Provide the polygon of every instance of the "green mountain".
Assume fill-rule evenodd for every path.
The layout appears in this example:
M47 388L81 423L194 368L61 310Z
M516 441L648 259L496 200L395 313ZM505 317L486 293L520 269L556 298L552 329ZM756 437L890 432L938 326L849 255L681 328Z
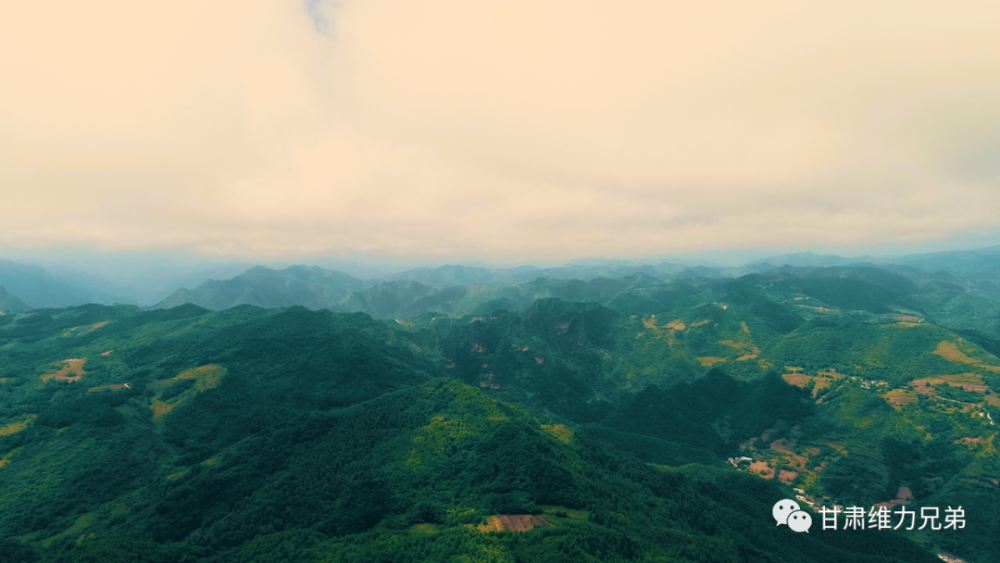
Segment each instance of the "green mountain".
M352 292L335 305L335 310L351 312L363 312L378 318L390 317L408 309L412 304L435 293L435 289L415 281L398 280L378 283L361 291Z
M609 395L607 412L589 412L596 422L574 423L582 414L557 404L567 371L585 371L590 354L624 340L617 327L633 320L601 306L542 300L522 315L501 312L487 319L418 319L411 325L379 322L366 315L240 306L213 313L192 305L146 312L130 306L90 306L5 315L0 333L0 455L0 549L5 561L777 561L934 561L931 554L907 538L890 532L860 538L818 530L803 535L772 525L770 506L790 493L777 483L738 471L717 460L750 434L818 417L809 394L774 375L741 382L718 370L669 387L669 374L639 390ZM530 337L529 350L469 349L470 354L543 353L548 357L530 364L558 368L521 376L550 397L518 401L516 391L463 383L439 357L438 347L456 346L467 337L488 337L495 333ZM750 416L754 422L728 435L715 417ZM676 465L643 461L636 451ZM595 380L595 390L613 388ZM696 455L700 463L680 465Z
M987 278L865 265L767 268L739 277L633 275L584 279L545 278L436 288L409 279L364 283L317 269L250 270L240 280L204 285L218 312L190 304L147 311L128 306L91 306L11 312L0 319L0 559L46 561L284 561L784 561L929 561L942 550L976 563L1000 561L1000 457L995 444L1000 410L1000 349ZM832 532L795 533L771 523L770 508L780 498L798 498L802 506L853 506L964 507L967 523L963 530ZM280 298L311 306L277 307ZM321 308L322 290L338 300Z
M387 277L386 281L414 281L430 287L441 288L463 285L470 285L510 280L519 274L538 271L533 267L527 267L508 269L495 269L489 268L446 264L437 268L419 268L398 273Z
M823 255L812 252L802 252L773 256L750 262L747 266L762 264L774 265L778 267L783 266L806 267L821 267L844 266L855 265L861 263L870 263L876 260L872 257L868 256L856 257L843 257L836 255Z
M422 268L411 270L388 276L386 280L403 280L416 281L435 288L444 288L462 285L497 284L523 284L540 279L579 280L586 282L598 277L609 278L623 278L639 274L661 278L668 278L682 273L691 269L682 265L668 262L653 264L615 260L577 260L559 267L541 268L530 266L524 266L512 268L489 268L465 266L447 265L436 268Z
M901 258L898 263L929 272L944 271L956 276L995 279L1000 272L1000 247L990 247L981 249L958 251L950 251L910 255Z
M994 394L1000 385L1000 359L954 332L899 310L885 312L891 302L911 296L912 282L875 271L824 271L793 281L773 276L719 282L706 280L662 314L628 315L599 305L540 300L520 316L499 311L488 317L455 319L422 316L394 327L409 334L429 358L438 355L442 370L466 383L576 425L577 432L655 464L719 463L729 457L750 457L754 472L799 487L812 502L871 506L896 499L901 486L913 492L920 506L963 506L976 516L969 535L914 538L978 561L995 561L1000 551L988 542L966 541L973 535L996 538L998 454L994 444L1000 405ZM804 297L778 300L785 292L804 291L827 298Z
M315 267L293 266L279 271L260 266L250 269L235 278L226 281L210 280L191 290L181 288L152 308L165 309L191 303L210 310L218 310L241 305L251 305L272 308L300 305L312 309L335 308L339 302L352 292L361 290L365 283L344 273Z

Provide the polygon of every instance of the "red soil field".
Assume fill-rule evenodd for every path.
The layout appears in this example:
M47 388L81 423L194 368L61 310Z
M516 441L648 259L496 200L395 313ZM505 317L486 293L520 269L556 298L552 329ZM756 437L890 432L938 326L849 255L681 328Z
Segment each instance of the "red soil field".
M544 515L496 515L488 518L490 526L494 531L502 531L506 530L518 532L526 532L536 527L553 527L554 525L547 520Z
M780 470L778 477L785 485L790 484L797 478L798 474L797 472L785 470Z
M799 373L787 373L782 376L788 384L800 387L805 387L812 378L811 376Z

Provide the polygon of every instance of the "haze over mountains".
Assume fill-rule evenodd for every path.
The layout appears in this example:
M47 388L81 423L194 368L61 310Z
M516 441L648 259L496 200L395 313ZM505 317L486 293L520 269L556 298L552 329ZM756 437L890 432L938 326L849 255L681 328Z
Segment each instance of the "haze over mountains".
M0 283L10 295L33 308L73 306L85 303L129 303L165 309L189 302L214 311L247 303L268 308L300 305L312 309L328 308L339 311L362 311L382 318L433 311L462 314L491 307L490 303L521 309L537 297L548 296L603 302L613 297L608 291L622 291L634 284L649 284L697 278L734 278L742 275L772 271L784 265L815 268L856 265L873 265L928 285L927 291L950 282L961 284L967 299L1000 298L1000 285L991 280L1000 275L1000 246L970 251L956 251L909 255L894 259L880 259L868 256L851 258L807 252L775 256L735 267L671 262L649 264L633 261L596 259L572 261L561 267L538 267L490 268L478 266L446 265L435 268L424 267L373 278L360 278L341 271L300 265L279 269L255 266L231 278L206 279L209 275L238 271L239 265L227 265L160 280L158 298L152 283L144 283L145 290L109 282L95 276L65 271L55 277L42 268L0 259ZM167 282L185 283L185 277L196 284L168 289ZM573 279L588 285L569 283Z

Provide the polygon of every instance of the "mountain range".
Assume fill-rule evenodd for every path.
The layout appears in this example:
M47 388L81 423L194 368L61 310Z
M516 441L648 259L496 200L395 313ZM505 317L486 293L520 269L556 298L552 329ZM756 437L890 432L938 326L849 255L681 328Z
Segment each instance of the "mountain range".
M318 268L252 269L231 280L205 283L168 308L87 305L11 311L0 317L0 549L5 561L587 561L934 561L939 553L976 563L1000 561L1000 458L995 445L1000 409L1000 314L988 269L924 270L910 264L852 263L832 266L773 266L731 275L630 274L572 279L539 276L524 282L494 279L439 288L410 279L364 280ZM793 497L818 520L821 506L963 507L968 522L963 530L834 532L817 528L803 535L773 524L771 506ZM442 279L460 279L464 267L447 267Z
M270 276L259 267L243 268L233 262L199 268L184 262L171 271L170 263L156 264L156 273L134 273L123 278L119 275L112 280L74 270L72 266L60 265L54 275L40 267L0 259L0 286L32 307L59 307L90 303L112 304L117 303L170 307L182 303L200 303L211 309L220 309L238 303L260 303L266 306L302 305L311 308L335 308L350 292L359 292L381 282L411 281L436 289L479 285L522 285L541 279L581 280L587 282L595 278L621 279L640 274L665 281L704 277L731 278L769 271L782 266L821 267L871 265L911 277L955 281L953 275L975 284L979 289L1000 295L1000 290L992 281L1000 270L1000 246L975 250L909 255L891 259L865 256L851 258L807 252L774 256L735 267L726 267L706 262L687 262L664 259L643 261L597 259L575 260L558 267L525 266L505 268L465 265L446 265L435 268L419 268L384 276L359 278L343 272L306 266L296 266L277 270L282 276Z

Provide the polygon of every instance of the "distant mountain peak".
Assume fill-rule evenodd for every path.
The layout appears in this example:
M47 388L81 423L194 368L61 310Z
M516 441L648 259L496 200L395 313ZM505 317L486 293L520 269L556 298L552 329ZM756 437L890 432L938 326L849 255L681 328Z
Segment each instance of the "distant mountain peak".
M13 312L23 312L31 310L32 307L14 296L9 294L4 286L0 286L0 312L6 313Z

